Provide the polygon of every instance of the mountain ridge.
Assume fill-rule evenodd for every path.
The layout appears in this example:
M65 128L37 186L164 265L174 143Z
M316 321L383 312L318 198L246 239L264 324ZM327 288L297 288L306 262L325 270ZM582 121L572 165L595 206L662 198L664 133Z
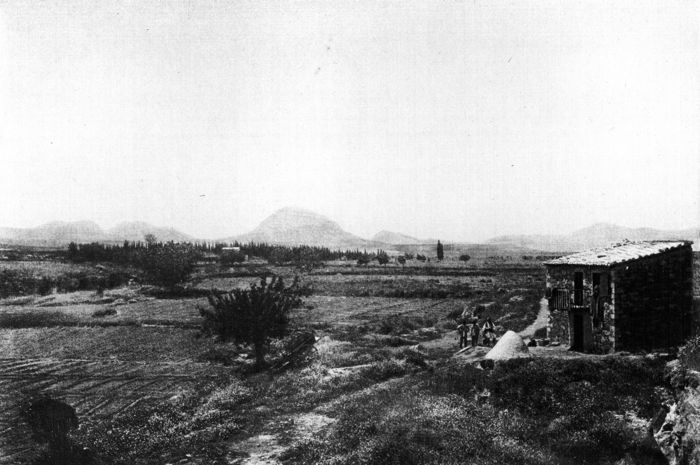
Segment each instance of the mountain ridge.
M276 211L263 220L257 227L248 233L224 239L225 242L263 242L282 245L299 245L320 246L341 249L370 248L381 246L382 244L362 238L346 231L337 223L322 215L306 209L293 207L285 207Z
M220 239L221 242L266 242L271 244L320 246L338 249L374 249L436 243L434 239L420 239L398 232L383 230L366 239L346 231L336 222L321 214L303 208L285 207L276 211L263 220L257 227L247 233ZM160 227L141 221L122 222L106 230L93 221L85 220L73 222L54 221L32 228L0 228L0 243L10 245L48 246L52 247L65 246L71 242L85 243L92 242L118 243L125 241L143 241L146 234L154 234L159 241L192 242L199 240L172 227ZM700 228L690 228L679 230L663 230L645 227L631 228L608 223L597 223L565 234L520 234L496 236L480 243L487 245L515 247L550 252L571 252L605 246L624 240L692 240L696 249L700 247ZM465 244L470 242L444 241L442 243Z
M688 240L693 241L696 248L700 243L700 228L690 228L679 230L664 230L646 227L633 228L607 223L597 223L566 234L526 234L497 236L489 239L484 243L493 244L509 244L539 250L557 252L576 251L594 248L605 247L623 240L637 241L652 240Z
M165 227L158 227L142 221L122 222L106 231L93 221L76 221L72 222L58 221L53 221L31 228L0 228L0 242L12 245L37 246L53 247L64 246L71 242L82 243L101 242L108 243L128 241L143 241L146 234L154 234L159 241L166 242L172 241L177 242L194 241L192 237L173 228Z
M371 239L372 241L381 242L394 245L402 245L417 244L427 242L401 233L386 230L382 230L374 235Z

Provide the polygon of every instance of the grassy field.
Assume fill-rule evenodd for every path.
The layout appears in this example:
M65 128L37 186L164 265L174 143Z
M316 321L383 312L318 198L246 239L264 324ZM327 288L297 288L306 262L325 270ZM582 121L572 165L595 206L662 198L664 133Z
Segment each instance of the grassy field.
M663 398L662 359L645 357L589 357L578 359L554 348L553 356L515 362L490 374L457 357L456 318L465 308L483 308L484 316L491 316L501 331L519 331L535 320L544 288L544 270L535 263L478 267L455 262L449 266L419 268L330 266L301 274L302 281L314 290L292 314L292 330L313 329L317 338L315 355L305 364L282 372L251 373L251 350L201 335L198 306L207 305L205 298L160 299L138 285L105 290L10 297L0 300L0 389L6 412L0 416L0 463L42 463L51 453L44 442L33 442L27 424L16 425L21 403L38 395L48 395L74 406L80 423L71 435L77 449L65 452L64 463L158 464L305 463L351 464L472 463L613 463L626 456L644 454L644 427ZM292 279L296 269L258 267L203 271L195 274L190 285L201 289L245 287L267 271ZM272 362L280 358L286 341L272 342L269 357Z

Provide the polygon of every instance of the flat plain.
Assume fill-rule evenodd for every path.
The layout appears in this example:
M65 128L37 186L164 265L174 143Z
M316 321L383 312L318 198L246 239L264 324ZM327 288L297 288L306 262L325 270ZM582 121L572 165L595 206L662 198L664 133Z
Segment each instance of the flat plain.
M661 364L641 358L592 357L584 361L570 361L560 347L536 359L543 366L518 366L488 376L457 353L456 320L465 308L493 318L500 334L507 330L521 331L536 320L544 290L544 268L537 262L467 264L451 260L435 265L361 267L339 262L303 271L295 267L241 266L230 268L201 267L190 280L191 297L155 298L149 287L135 283L101 291L82 291L9 297L0 301L0 388L4 410L0 417L0 463L39 463L51 453L22 419L21 408L30 400L45 395L74 407L79 422L70 439L83 450L74 463L439 463L468 460L474 463L561 463L575 457L583 446L610 439L598 430L616 418L610 438L621 434L626 440L596 449L593 459L613 463L635 440L634 418L649 419L658 400ZM249 347L220 342L201 331L199 307L208 305L204 291L247 287L268 272L283 276L289 282L296 275L312 292L291 315L291 333L313 330L317 342L310 358L285 370L254 373ZM605 404L586 388L582 402L601 414L591 420L586 412L566 413L565 405L576 392L564 390L550 398L547 411L526 383L554 383L550 373L567 372L566 382L594 387L605 381L608 391L616 386L607 379L588 379L584 368L577 379L568 363L597 363L609 368L608 377L628 376L637 381L633 389L621 388L609 394L618 407ZM273 364L284 356L287 339L270 343L269 359ZM543 379L505 381L514 371ZM61 270L66 265L41 263L35 269ZM563 447L553 446L546 436L559 433ZM585 435L575 415L586 416ZM502 382L510 383L515 391L495 387ZM529 403L543 410L529 411L523 406Z

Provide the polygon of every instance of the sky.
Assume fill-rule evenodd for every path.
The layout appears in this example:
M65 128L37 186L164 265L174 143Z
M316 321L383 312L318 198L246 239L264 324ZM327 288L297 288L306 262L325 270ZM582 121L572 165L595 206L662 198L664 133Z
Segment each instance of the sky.
M354 234L366 237L385 229L415 236L473 241L504 234L568 232L597 222L675 229L700 226L700 3L689 1L352 1L37 1L0 1L0 226L29 227L55 220L92 220L106 228L122 221L138 220L176 228L199 238L217 238L247 232L280 207L297 206L326 215Z

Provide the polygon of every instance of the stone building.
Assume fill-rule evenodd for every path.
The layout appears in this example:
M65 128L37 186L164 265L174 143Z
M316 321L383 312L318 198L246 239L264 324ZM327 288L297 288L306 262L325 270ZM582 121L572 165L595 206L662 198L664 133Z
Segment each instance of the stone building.
M596 249L566 256L545 262L547 273L547 294L550 312L548 335L550 340L568 344L573 350L600 353L623 350L647 350L677 346L692 334L693 264L692 243L684 241L651 241L647 242L627 242L603 249Z

